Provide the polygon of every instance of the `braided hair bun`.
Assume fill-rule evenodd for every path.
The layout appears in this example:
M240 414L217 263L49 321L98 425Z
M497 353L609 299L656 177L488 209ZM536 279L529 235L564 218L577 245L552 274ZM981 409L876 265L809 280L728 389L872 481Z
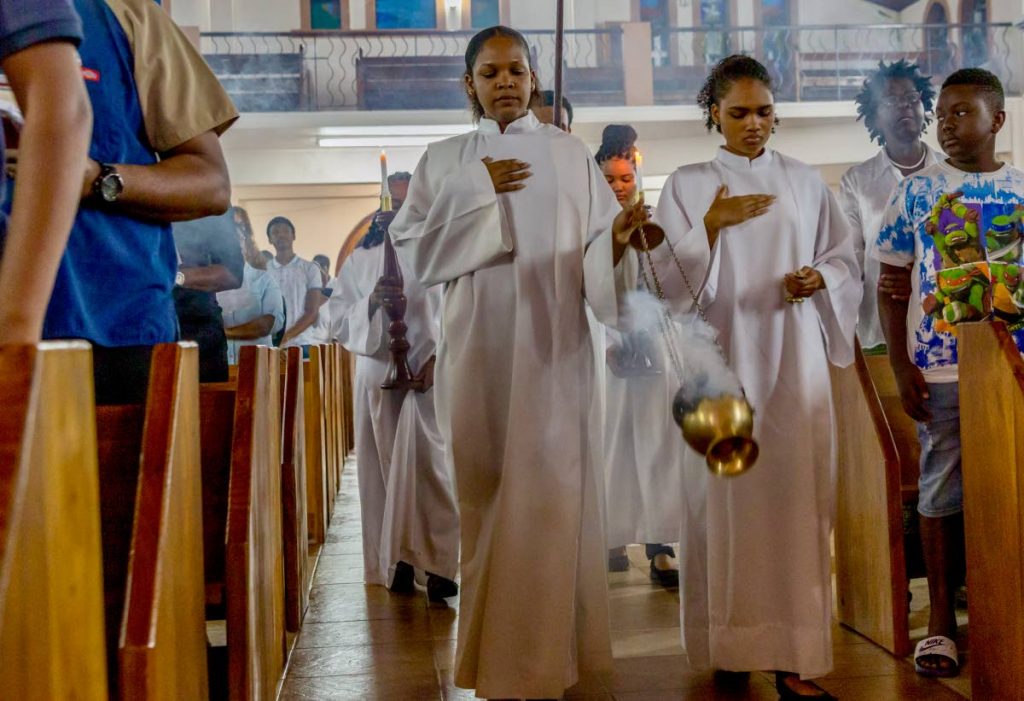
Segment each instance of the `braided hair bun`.
M637 132L632 126L625 124L610 124L604 128L602 135L602 143L595 157L596 162L602 163L613 158L622 158L635 162L635 146L638 136Z

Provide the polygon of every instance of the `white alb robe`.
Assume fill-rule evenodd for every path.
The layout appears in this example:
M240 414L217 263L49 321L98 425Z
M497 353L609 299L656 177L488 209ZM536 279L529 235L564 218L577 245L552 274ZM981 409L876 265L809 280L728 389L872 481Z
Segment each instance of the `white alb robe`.
M607 539L610 548L635 543L671 543L677 540L680 527L679 495L682 488L682 463L686 446L670 411L679 383L669 360L664 337L655 327L646 334L650 343L651 359L660 366L660 374L619 377L605 362L606 427L605 432ZM607 328L607 346L612 347L623 343L623 332Z
M445 446L435 423L433 390L423 393L380 389L390 361L387 330L389 320L382 307L369 315L370 296L384 269L384 245L368 249L357 247L345 262L333 285L329 303L331 335L356 355L354 397L357 466L361 509L365 582L389 586L397 563L402 560L417 568L454 580L458 565L458 517L450 471L445 456ZM438 332L440 289L424 289L412 275L404 271L405 282L407 339L410 343L409 362L415 373L434 354Z
M450 440L461 518L461 592L455 683L488 698L555 698L578 680L580 668L608 669L611 662L603 531L598 506L601 480L586 430L595 390L592 348L584 306L584 293L599 320L615 326L618 297L635 277L635 255L628 253L613 269L611 225L620 208L585 146L578 139L537 121L532 112L508 126L503 135L494 121L483 119L477 131L430 145L413 176L405 204L390 230L423 284L445 283L436 383L439 424ZM516 158L529 163L533 174L520 192L496 195L482 157Z
M684 510L680 558L680 596L683 645L693 667L739 671L784 670L815 678L832 668L829 542L834 488L834 431L828 362L847 366L854 358L854 332L861 295L860 277L847 220L827 186L810 167L769 150L753 162L720 149L715 161L680 168L668 178L656 215L698 292L731 368L736 372L755 411L755 434L761 456L751 471L730 480L711 477L702 458L689 449L682 498ZM727 184L731 196L770 192L778 197L767 214L722 231L713 249L708 246L703 220L721 184ZM828 285L801 304L786 304L782 276L806 265L816 267ZM690 301L673 263L663 257L666 292L684 304Z

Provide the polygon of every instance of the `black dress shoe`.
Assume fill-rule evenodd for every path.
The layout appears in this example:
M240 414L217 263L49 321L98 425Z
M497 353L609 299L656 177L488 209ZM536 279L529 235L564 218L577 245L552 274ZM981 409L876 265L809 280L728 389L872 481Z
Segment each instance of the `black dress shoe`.
M666 588L675 588L679 586L679 571L676 569L660 569L656 567L653 558L650 564L650 576L651 580Z
M799 694L786 684L786 678L794 675L784 672L776 672L775 679L776 690L779 695L780 701L805 701L809 699L814 699L824 701L838 701L837 697L830 694L812 682L806 681L820 690L821 694L807 695Z
M396 594L410 594L415 592L414 568L409 564L401 561L396 564L394 575L390 586L389 591Z
M442 603L446 599L452 597L457 596L459 591L458 585L453 581L435 574L429 573L426 586L429 601L435 603Z

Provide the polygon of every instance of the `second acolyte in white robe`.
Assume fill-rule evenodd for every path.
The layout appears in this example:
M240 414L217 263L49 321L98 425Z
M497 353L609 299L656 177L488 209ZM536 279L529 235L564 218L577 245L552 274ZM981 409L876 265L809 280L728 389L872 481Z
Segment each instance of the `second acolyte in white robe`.
M682 495L683 515L680 555L680 595L683 644L692 667L737 671L780 670L815 678L832 668L830 538L834 488L834 431L828 362L847 366L854 358L854 332L861 295L860 278L848 224L836 200L818 174L808 166L769 150L753 161L720 149L714 161L682 167L669 177L661 196L656 216L695 285L731 368L736 372L756 413L754 435L760 446L760 458L749 472L729 480L710 476L702 458L688 448ZM778 196L767 214L722 230L713 249L708 244L703 220L721 184L728 185L730 196L765 193ZM786 304L782 276L809 264L820 272L828 286L801 304ZM684 304L690 301L675 265L662 254L666 292Z
M444 443L436 424L433 390L421 393L381 389L390 360L387 329L389 321L383 307L369 315L370 296L384 269L384 245L371 248L356 247L332 284L334 291L330 299L331 335L356 355L354 392L357 466L361 508L365 581L369 584L390 585L398 561L449 579L455 579L458 566L458 516ZM410 343L409 362L415 373L434 354L438 330L439 289L424 289L412 275L405 271L407 339Z
M670 363L665 340L655 327L643 336L606 329L607 345L613 355L625 345L643 338L650 359L659 374L629 374L615 369L616 362L610 358L605 364L606 429L605 434L607 536L609 548L636 543L670 544L678 539L680 524L679 494L682 488L682 463L685 444L670 411L679 383Z
M451 442L462 530L461 571L462 578L455 683L487 698L557 698L578 679L580 668L608 669L611 663L604 538L598 504L601 479L588 435L588 415L595 395L593 357L584 296L600 321L616 326L619 296L635 281L635 254L629 253L613 269L611 224L620 207L581 141L537 120L531 113L508 126L503 135L494 121L483 119L477 131L430 145L413 176L407 200L390 230L423 284L446 284L436 378L439 421ZM481 158L525 160L533 174L522 191L497 195Z

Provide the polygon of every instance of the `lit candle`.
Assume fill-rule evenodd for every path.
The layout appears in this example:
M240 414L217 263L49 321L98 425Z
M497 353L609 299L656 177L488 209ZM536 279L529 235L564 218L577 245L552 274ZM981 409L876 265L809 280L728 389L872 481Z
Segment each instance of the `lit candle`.
M641 152L638 148L634 147L634 155L636 171L636 177L637 191L638 195L642 196L644 188L643 183L643 160Z
M382 198L391 196L388 180L388 171L386 155L385 151L382 148L380 155L381 181L381 196Z

